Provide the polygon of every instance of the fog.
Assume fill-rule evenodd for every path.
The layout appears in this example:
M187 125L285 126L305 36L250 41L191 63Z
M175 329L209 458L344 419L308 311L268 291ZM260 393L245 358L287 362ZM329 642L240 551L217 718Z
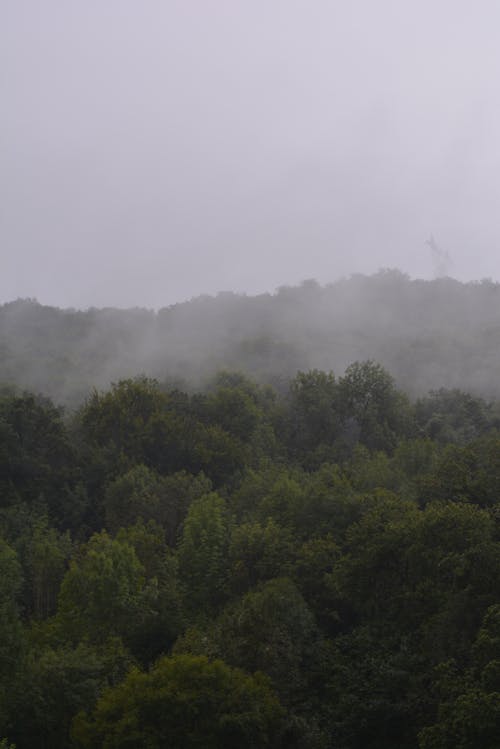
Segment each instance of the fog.
M193 3L182 0L89 0L69 3L62 0L5 0L0 7L1 166L0 225L0 302L26 296L57 306L142 306L157 308L201 294L227 290L255 294L313 277L325 284L347 274L397 266L413 277L432 278L443 271L438 259L448 257L445 272L461 280L500 276L498 207L500 195L500 108L498 90L500 6L495 1L425 0L418 3L320 0L205 0ZM441 253L437 258L427 241L432 236Z
M228 292L201 297L155 311L138 308L123 310L116 309L62 310L25 299L0 305L0 388L10 385L49 395L57 402L77 407L94 387L105 389L114 381L143 374L153 377L168 387L204 389L220 370L239 371L259 382L270 384L283 394L297 372L316 368L334 372L337 377L354 361L374 360L386 368L400 388L413 397L442 388L456 388L488 398L500 399L500 284L487 281L466 284L446 277L431 281L413 280L397 271L385 271L369 276L359 274L324 287L311 280L294 287L282 286L276 294L240 295Z

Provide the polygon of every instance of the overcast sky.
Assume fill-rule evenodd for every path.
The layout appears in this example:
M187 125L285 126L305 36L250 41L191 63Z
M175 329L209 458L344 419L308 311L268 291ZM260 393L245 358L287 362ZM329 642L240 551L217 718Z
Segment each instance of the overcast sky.
M500 2L494 0L101 0L1 0L0 9L0 302L26 296L60 306L162 306L200 294L228 290L257 293L312 277L323 283L357 272L370 273L385 267L397 267L414 277L433 278L437 265L426 242L431 234L451 259L445 270L458 279L500 278Z

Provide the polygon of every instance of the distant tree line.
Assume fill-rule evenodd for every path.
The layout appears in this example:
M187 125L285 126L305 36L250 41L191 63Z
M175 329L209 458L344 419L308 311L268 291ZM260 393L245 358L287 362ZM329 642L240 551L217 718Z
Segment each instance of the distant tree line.
M310 279L297 287L282 287L274 294L263 294L253 297L225 292L214 297L204 296L155 311L143 309L113 309L63 310L39 304L34 300L16 300L0 306L0 381L45 394L57 402L74 407L87 397L92 387L108 388L111 382L142 372L168 385L192 391L204 388L219 370L244 371L257 382L271 384L283 394L298 370L317 369L341 374L352 361L375 360L392 373L399 387L414 397L444 386L489 398L500 398L500 285L489 280L464 284L447 277L431 281L413 280L393 269L368 276L357 275L323 286Z

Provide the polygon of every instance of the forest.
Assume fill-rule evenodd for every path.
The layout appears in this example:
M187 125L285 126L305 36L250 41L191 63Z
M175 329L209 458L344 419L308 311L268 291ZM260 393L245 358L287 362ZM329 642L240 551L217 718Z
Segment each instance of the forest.
M500 749L500 2L421 2L134 0L76 1L0 0L0 749Z
M500 387L495 377L500 361L500 286L489 281L465 284L448 279L413 281L397 271L382 271L372 277L356 276L322 287L313 280L254 298L224 292L160 310L61 310L23 299L0 306L0 746L20 749L77 747L290 747L320 749L445 748L496 749L500 732L500 515L496 493L500 474Z
M202 296L154 311L145 309L61 309L41 304L31 298L0 305L0 381L50 396L55 402L75 408L81 404L93 386L104 390L118 380L143 374L184 389L204 389L219 370L241 371L262 384L269 384L282 393L296 372L317 369L341 374L354 361L376 360L388 370L403 390L413 398L441 388L458 389L485 397L500 398L500 382L496 374L500 366L500 284L487 280L465 283L444 277L430 281L411 279L397 270L385 270L371 276L356 275L322 286L311 279L295 287L281 287L275 293L250 296L226 292L213 296Z
M199 389L138 375L89 392L77 407L63 407L44 394L6 383L0 394L0 742L2 749L196 748L351 749L497 749L500 732L500 402L448 386L415 396L405 392L386 368L371 358L351 362L341 374L312 367L281 378L278 387L234 370L219 370ZM64 319L69 347L71 322L84 319L76 313Z

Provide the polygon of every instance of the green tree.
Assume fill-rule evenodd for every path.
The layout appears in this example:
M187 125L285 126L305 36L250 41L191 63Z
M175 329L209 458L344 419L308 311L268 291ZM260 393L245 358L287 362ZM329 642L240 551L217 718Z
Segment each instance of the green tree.
M439 722L433 726L425 728L419 734L419 749L497 749L500 732L500 695L498 691L489 693L477 688L472 688L462 694L450 705L441 706L439 718Z
M251 395L241 387L219 386L214 393L210 394L207 399L206 408L211 420L221 426L224 430L243 441L247 441L251 439L253 433L262 417L261 413Z
M334 565L331 575L327 577L331 606L339 612L344 625L351 626L356 624L384 620L389 628L398 621L397 616L401 616L401 603L405 600L403 593L407 577L407 567L405 555L419 521L419 512L415 504L401 500L397 495L385 490L376 490L362 499L362 517L347 529L345 536L345 551Z
M161 392L156 381L145 377L123 380L113 385L109 392L101 393L94 391L79 413L78 422L84 438L89 446L99 450L107 471L113 475L122 473L137 464L144 464L151 467L155 461L156 440L162 437L164 450L171 441L171 435L175 425L170 423L167 417L168 407L168 397Z
M407 640L388 635L387 631L376 627L364 626L337 637L324 648L316 679L320 700L317 710L321 716L321 721L332 737L330 746L354 749L388 749L404 747L414 749L417 745L417 731L429 714L428 677L420 655L410 647Z
M229 499L230 506L238 521L251 521L257 518L264 523L269 516L273 516L277 520L286 518L290 515L284 506L278 511L278 515L274 516L274 509L275 503L267 499L273 488L289 481L293 481L298 484L303 483L304 471L275 463L266 462L262 464L259 469L247 467L233 492L231 492ZM278 499L277 505L281 508L281 503Z
M130 470L133 466L142 464L163 474L173 473L184 470L195 475L202 471L216 484L222 483L243 466L247 454L243 442L237 437L230 434L217 423L203 423L189 399L179 398L177 391L170 394L161 391L156 381L144 377L121 381L108 392L101 394L95 391L79 414L79 426L86 449L89 472L95 476L95 491L100 491L106 479L116 478Z
M184 655L161 659L147 674L134 669L123 683L103 694L91 716L81 715L73 722L73 740L76 747L98 749L112 746L139 749L216 749L280 747L283 710L263 675L250 676L219 661L210 662L207 658Z
M22 500L30 504L41 501L46 504L52 521L60 527L67 527L68 523L80 520L80 513L75 517L74 508L62 500L68 498L70 491L77 483L79 476L76 454L70 442L62 417L62 411L54 406L50 400L27 393L19 396L0 397L0 503L4 506Z
M472 505L462 504L436 504L428 507L422 514L406 556L411 594L407 592L406 602L413 621L421 621L421 648L436 662L452 657L461 659L466 658L484 613L488 607L500 599L500 545L495 539L495 525L489 513Z
M447 445L440 454L431 471L420 480L420 501L424 503L434 500L444 500L472 502L482 507L496 507L498 503L498 477L500 469L500 440L496 432L471 442L464 446L453 444Z
M419 746L423 749L493 749L497 746L500 733L500 605L494 604L486 612L471 651L470 667L461 673L456 661L449 661L439 665L434 674L434 691L438 693L440 700L435 723L423 729L419 735Z
M311 538L296 549L292 577L315 616L319 624L327 631L337 627L339 616L333 603L330 589L329 580L335 566L341 555L341 551L331 534L321 537Z
M153 520L164 528L168 542L172 546L176 545L179 529L186 516L189 507L192 501L209 492L211 488L211 481L203 475L193 476L185 471L181 471L168 476L162 476L152 469L142 465L137 465L110 483L106 490L104 498L104 511L107 529L116 533L120 527L134 524L140 520L147 522Z
M168 652L184 625L182 593L178 572L178 561L172 550L165 544L163 528L151 521L146 525L142 522L119 530L116 538L120 543L132 546L144 570L149 591L149 610L144 610L144 617L140 624L127 638L127 643L136 657L144 664L152 663L159 655Z
M285 472L275 478L275 481L266 486L264 495L257 505L256 512L258 518L264 522L267 518L271 517L283 527L294 527L296 524L297 517L305 501L305 491L303 482L300 481L300 477L291 476Z
M20 749L36 746L42 749L66 749L70 744L69 730L72 718L81 710L91 710L104 686L123 679L132 662L118 642L108 642L105 648L97 649L81 642L75 648L67 645L52 647L46 644L41 647L32 647L20 665L18 678L10 698L12 705L12 725L10 734Z
M344 438L353 444L358 441L370 449L392 451L401 436L409 436L413 428L413 416L407 397L396 389L393 378L382 366L371 361L352 363L338 383L339 395L342 406L342 418L344 429Z
M183 528L178 551L180 577L186 589L186 605L194 612L206 614L219 605L227 597L228 569L227 553L230 536L230 520L225 502L217 493L210 493L194 501L190 507Z
M229 604L219 617L216 624L215 636L219 654L226 662L250 672L259 670L271 677L274 686L280 695L299 704L307 698L306 685L318 635L313 615L295 584L288 578L276 578L245 594L239 601Z
M57 620L63 637L75 643L87 638L92 643L102 643L112 636L126 637L132 635L149 614L156 592L154 588L146 585L144 570L132 546L109 537L103 532L93 536L81 551L80 557L73 560L62 582L58 602Z
M296 505L294 524L296 534L304 541L316 537L320 537L330 533L338 541L344 539L347 528L360 518L362 511L362 504L353 489L346 470L341 470L339 466L334 464L324 464L316 471L308 475L304 485L303 497Z
M47 525L46 519L42 518L35 526L29 541L27 552L27 574L31 589L31 595L30 608L35 618L44 619L54 614L56 609L58 592L73 550L73 546L68 532L60 533L55 529Z
M19 598L22 585L22 571L15 552L4 540L0 538L0 731L6 725L10 693L14 681L17 675L18 664L23 650L23 640L20 617L19 604Z
M289 530L281 527L270 517L266 523L253 522L245 523L233 527L228 552L228 558L230 566L229 582L231 590L234 594L241 594L253 587L259 582L273 578L285 573L291 562L294 548L294 539Z
M432 440L442 443L452 442L458 444L463 445L483 435L494 426L499 426L492 407L484 399L456 389L449 389L442 388L430 392L426 397L418 399L415 405L415 414L418 425Z
M471 505L455 504L432 504L422 511L414 504L380 491L365 499L367 510L359 521L350 527L346 536L347 549L335 565L329 578L332 600L347 624L368 624L381 627L388 633L404 633L418 638L420 651L433 665L449 657L465 657L485 609L500 597L500 546L494 540L494 523L487 512Z
M122 527L132 525L140 520L147 522L151 520L160 521L161 485L161 477L153 470L139 463L124 474L118 477L108 485L104 498L104 514L107 529L114 534Z
M326 373L315 369L308 372L299 372L291 383L288 404L287 442L290 447L292 455L308 465L324 462L335 454L332 447L341 434L342 427L338 386L333 372Z

